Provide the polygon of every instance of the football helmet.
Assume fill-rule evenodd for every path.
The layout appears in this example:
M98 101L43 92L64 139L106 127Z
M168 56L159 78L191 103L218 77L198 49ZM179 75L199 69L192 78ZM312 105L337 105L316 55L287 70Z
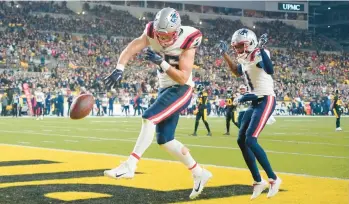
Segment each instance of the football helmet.
M242 95L246 93L247 91L247 87L244 85L240 85L239 90L240 94Z
M202 92L204 90L204 86L200 84L198 84L196 88L197 92Z
M232 93L233 91L231 87L227 88L227 97L231 97L232 95Z
M162 47L168 47L174 44L178 37L180 30L181 25L181 21L179 13L175 9L171 8L167 7L169 8L164 8L157 13L154 22L154 32L155 36L159 43Z
M244 28L236 31L235 32L232 37L231 44L231 45L233 48L239 59L240 58L245 58L257 47L258 43L256 35L253 31L252 31L248 29Z

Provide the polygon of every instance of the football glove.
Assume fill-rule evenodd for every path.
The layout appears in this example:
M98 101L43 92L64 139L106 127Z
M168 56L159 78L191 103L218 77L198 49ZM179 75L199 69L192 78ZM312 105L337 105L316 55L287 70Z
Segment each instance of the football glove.
M228 50L228 46L226 42L224 41L220 41L219 47L219 51L221 55L224 55Z
M145 55L146 53L145 60L146 60L150 61L160 66L160 65L163 61L163 57L158 54L155 52L150 48L147 49Z
M268 34L266 33L262 35L259 40L258 45L259 48L264 48L265 45L268 41Z
M105 78L104 77L104 82L106 86L108 89L115 88L117 84L121 81L123 74L123 70L117 69L118 68L114 69L112 73Z

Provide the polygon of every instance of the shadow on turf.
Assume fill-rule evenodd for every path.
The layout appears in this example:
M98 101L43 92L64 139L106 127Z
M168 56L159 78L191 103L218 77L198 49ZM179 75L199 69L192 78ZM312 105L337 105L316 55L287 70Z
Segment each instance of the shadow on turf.
M44 195L48 193L73 191L80 192L92 192L113 195L109 198L99 198L83 200L77 200L63 203L90 203L94 204L109 203L131 204L136 203L143 203L141 204L150 203L155 204L183 202L184 201L190 201L188 197L192 189L190 189L167 191L160 191L148 189L110 185L90 184L61 184L53 185L36 185L12 187L0 189L0 197L2 197L1 201L7 203L24 203L28 204L35 203L62 203L62 201L45 197ZM252 186L237 184L235 185L231 185L215 187L207 187L197 200L205 200L209 199L230 197L234 196L249 195L252 193Z

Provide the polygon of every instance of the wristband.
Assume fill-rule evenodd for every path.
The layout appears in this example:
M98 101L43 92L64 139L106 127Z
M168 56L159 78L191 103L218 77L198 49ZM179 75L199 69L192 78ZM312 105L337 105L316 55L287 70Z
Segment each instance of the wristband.
M164 60L163 62L162 60L162 64L161 62L160 66L163 70L165 72L172 66L169 64Z
M117 64L116 69L123 71L124 71L125 66L122 64Z

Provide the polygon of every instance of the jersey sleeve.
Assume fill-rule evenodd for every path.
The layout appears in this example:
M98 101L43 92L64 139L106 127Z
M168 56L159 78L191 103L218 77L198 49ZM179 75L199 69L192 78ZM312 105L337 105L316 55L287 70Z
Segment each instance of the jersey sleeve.
M143 33L145 34L150 38L154 38L154 24L152 20L151 22L150 22L147 24Z
M250 59L250 61L257 65L260 62L262 62L262 58L261 53L259 49L255 49L251 54ZM263 50L267 53L267 54L270 59L270 51L266 49Z
M197 48L198 47L201 45L202 37L202 33L198 30L197 30L193 32L189 35L188 35L182 44L180 48L183 49Z

